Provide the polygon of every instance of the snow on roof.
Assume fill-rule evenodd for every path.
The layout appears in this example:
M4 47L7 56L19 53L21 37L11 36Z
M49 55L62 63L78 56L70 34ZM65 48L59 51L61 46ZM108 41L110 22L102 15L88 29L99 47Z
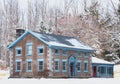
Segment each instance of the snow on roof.
M114 63L106 61L105 60L94 57L92 57L92 63L105 64L114 64Z
M20 41L22 37L23 38L26 34L30 33L28 34L31 34L37 38L41 41L50 46L55 46L68 48L83 49L88 50L92 50L93 52L93 49L84 43L72 37L58 35L52 34L46 34L42 33L44 34L38 32L34 32L29 30L26 32L16 40L12 43L9 45L9 48L13 47L16 43Z
M73 48L82 49L93 50L93 49L84 43L72 37L63 36L52 34L43 34L35 32L31 32L33 35L42 40L47 44L53 46L58 46L62 47Z

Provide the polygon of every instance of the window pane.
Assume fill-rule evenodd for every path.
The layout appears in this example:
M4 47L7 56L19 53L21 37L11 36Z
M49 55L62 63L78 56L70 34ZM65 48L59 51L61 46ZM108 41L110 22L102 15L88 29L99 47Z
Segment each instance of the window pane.
M86 63L84 63L84 71L87 71L88 69L88 64Z
M27 54L30 55L32 54L32 45L27 45Z
M32 62L28 62L28 70L32 70L31 63Z
M87 52L83 53L86 55L84 56L88 56L88 53Z
M57 54L58 53L58 49L55 49L55 54Z
M62 69L65 70L66 70L66 62L63 62L63 64Z
M101 71L100 69L101 73L101 74L105 74L106 72L106 67L101 67Z
M113 68L112 67L108 67L107 70L107 71L109 75L113 75Z
M55 64L55 70L58 70L59 64L58 66L58 61L56 61Z
M21 70L21 62L17 62L17 70Z
M78 52L78 56L81 56L81 52Z
M39 53L43 53L43 49L39 49Z
M63 54L66 54L66 50L63 50Z
M42 71L43 69L43 61L39 61L39 71Z
M19 49L17 54L21 54L21 49L20 51Z
M80 62L78 62L77 65L77 70L80 71Z

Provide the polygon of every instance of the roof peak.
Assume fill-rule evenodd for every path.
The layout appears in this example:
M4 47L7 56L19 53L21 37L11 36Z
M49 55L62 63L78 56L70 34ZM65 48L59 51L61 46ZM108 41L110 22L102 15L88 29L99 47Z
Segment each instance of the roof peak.
M71 38L75 38L75 37L63 35L54 34L54 33L51 34L47 33L43 33L36 31L31 31L39 34L48 35L53 35L58 36ZM30 31L30 30L29 29L29 31Z

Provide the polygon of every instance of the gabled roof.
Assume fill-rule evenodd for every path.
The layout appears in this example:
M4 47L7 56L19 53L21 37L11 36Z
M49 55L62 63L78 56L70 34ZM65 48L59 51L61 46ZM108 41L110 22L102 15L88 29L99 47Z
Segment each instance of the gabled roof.
M84 43L72 37L58 35L52 34L42 34L38 32L35 32L28 30L27 31L12 43L10 44L8 48L12 48L13 47L27 35L27 34L31 34L32 35L38 39L43 42L50 47L60 47L64 48L77 49L93 51L93 49Z
M99 64L114 64L114 63L106 61L102 59L100 59L96 57L92 57L92 63Z

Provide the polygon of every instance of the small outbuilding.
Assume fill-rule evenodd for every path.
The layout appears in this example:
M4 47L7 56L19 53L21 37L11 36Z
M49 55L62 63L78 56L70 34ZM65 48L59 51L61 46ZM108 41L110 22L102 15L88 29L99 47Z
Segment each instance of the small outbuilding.
M96 58L97 57L92 57L92 76L94 77L107 78L112 78L113 76L114 63L109 62L102 59Z

